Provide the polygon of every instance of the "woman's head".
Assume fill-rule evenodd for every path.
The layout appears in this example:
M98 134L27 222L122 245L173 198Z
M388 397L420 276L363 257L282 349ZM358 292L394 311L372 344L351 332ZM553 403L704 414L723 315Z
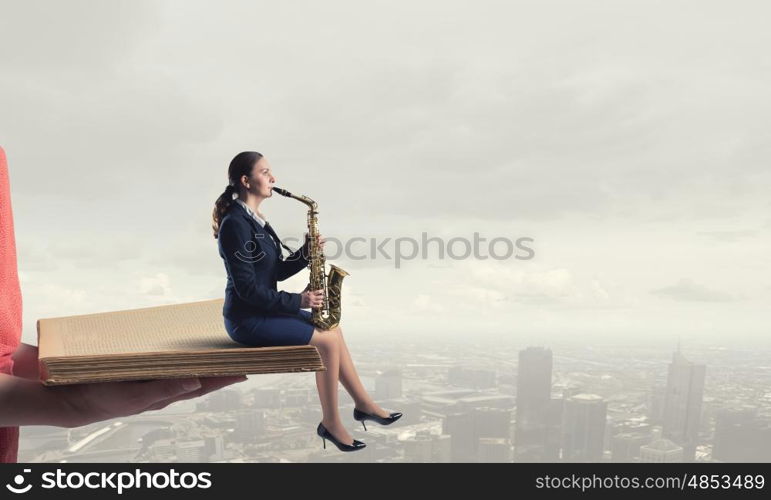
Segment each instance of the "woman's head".
M240 153L233 158L228 169L228 184L224 191L215 202L212 227L215 240L218 236L219 228L222 220L230 207L234 202L234 194L245 200L250 196L261 198L266 198L272 196L272 189L275 179L272 174L271 167L266 158L258 152L247 151Z

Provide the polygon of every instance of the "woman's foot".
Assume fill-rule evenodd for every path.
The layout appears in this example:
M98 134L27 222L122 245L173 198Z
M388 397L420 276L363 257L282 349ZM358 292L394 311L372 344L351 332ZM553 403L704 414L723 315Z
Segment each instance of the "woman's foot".
M354 441L352 437L347 431L341 421L335 422L327 422L322 419L322 425L339 441L343 443L348 445L352 445Z
M380 406L373 402L368 403L359 405L360 404L355 404L355 409L369 414L376 415L383 418L386 418L390 416L390 412L383 410Z

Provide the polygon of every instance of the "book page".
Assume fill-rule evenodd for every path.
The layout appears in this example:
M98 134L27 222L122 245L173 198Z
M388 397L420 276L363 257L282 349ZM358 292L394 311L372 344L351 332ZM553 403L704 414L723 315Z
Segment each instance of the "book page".
M222 312L224 298L197 302L74 316L42 319L38 321L39 358L76 355L92 355L183 350L203 350L215 348L243 347L231 340L225 330Z

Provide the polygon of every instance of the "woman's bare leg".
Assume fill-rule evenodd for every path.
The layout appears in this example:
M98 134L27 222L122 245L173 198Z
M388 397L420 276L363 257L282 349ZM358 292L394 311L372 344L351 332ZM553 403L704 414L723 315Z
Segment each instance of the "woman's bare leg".
M371 397L367 392L359 377L344 339L341 328L337 326L336 330L339 336L340 359L339 368L340 369L339 376L340 381L354 400L356 408L367 413L372 413L386 418L390 413L385 411L373 401Z
M322 423L327 430L343 443L352 444L353 438L344 427L340 417L338 406L338 386L341 352L341 336L334 330L322 330L314 329L309 345L315 345L327 370L315 372L316 382L322 409Z

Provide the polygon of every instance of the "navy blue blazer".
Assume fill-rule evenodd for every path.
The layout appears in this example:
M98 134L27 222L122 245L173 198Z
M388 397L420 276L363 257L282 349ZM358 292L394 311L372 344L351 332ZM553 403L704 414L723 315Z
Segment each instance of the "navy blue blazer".
M267 231L238 204L234 202L221 221L218 236L218 248L225 265L227 277L223 315L227 318L236 320L247 316L262 315L273 315L285 313L296 314L300 312L301 294L277 291L277 281L282 281L296 274L308 265L306 244L281 261L279 247Z

